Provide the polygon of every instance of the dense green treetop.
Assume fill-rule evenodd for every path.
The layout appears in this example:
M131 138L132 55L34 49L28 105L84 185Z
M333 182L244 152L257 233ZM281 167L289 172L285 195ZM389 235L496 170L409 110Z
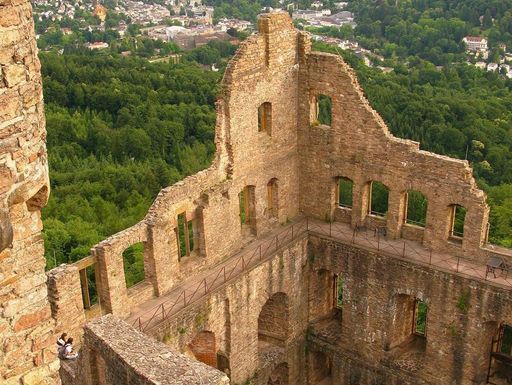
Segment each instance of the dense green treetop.
M69 55L41 54L47 118L49 161L52 189L50 202L43 212L45 229L46 251L50 266L62 262L72 261L85 256L92 245L109 235L128 227L143 218L150 204L160 189L208 166L214 150L213 142L215 118L214 104L216 88L220 75L214 72L206 72L192 63L173 65L158 63L152 64L143 59L90 53L86 55Z

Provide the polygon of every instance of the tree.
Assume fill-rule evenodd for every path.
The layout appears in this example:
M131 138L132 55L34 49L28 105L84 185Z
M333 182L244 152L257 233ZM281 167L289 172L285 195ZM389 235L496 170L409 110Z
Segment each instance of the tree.
M486 9L486 10L483 17L482 25L484 29L488 29L492 27L493 23L493 19L491 13L489 9Z

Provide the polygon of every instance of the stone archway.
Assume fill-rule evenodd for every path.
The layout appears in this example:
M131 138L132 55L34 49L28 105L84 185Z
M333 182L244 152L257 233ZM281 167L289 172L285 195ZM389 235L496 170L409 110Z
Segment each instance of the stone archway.
M196 359L210 366L217 368L217 351L216 347L215 334L209 331L200 331L188 345L188 347Z
M332 384L332 359L324 353L319 351L313 351L309 353L309 384L314 385L328 385Z
M267 385L288 385L289 383L289 370L288 365L285 361L284 363L279 364L272 372L268 380Z
M289 330L289 311L288 296L282 292L278 292L270 297L265 304L260 312L258 319L258 339L260 342L264 342L278 346L283 346L288 336Z

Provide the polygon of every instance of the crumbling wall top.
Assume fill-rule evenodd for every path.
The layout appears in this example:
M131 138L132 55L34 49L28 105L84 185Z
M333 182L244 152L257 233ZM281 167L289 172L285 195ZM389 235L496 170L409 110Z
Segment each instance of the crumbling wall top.
M196 361L174 351L164 344L156 341L130 327L127 323L110 315L106 315L89 323L85 327L85 343L89 352L100 355L107 364L106 370L116 371L116 365L130 371L128 378L137 378L143 384L175 385L228 385L229 381L226 375L218 370ZM89 359L96 358L90 355Z

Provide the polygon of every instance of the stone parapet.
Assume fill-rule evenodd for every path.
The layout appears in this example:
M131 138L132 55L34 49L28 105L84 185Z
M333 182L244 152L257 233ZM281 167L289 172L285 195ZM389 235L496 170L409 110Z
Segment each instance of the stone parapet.
M229 385L229 380L225 374L213 368L184 356L174 351L164 344L160 343L137 331L124 322L111 315L106 315L85 325L84 346L81 352L80 365L80 371L76 377L81 385L91 385L99 383L106 385L128 384L141 385Z
M85 324L85 316L84 307L82 299L82 291L79 272L75 266L64 264L48 272L48 295L52 313L52 317L56 320L57 324L55 332L58 334L64 332L74 339L75 345L79 346L81 341L83 332L82 325Z

